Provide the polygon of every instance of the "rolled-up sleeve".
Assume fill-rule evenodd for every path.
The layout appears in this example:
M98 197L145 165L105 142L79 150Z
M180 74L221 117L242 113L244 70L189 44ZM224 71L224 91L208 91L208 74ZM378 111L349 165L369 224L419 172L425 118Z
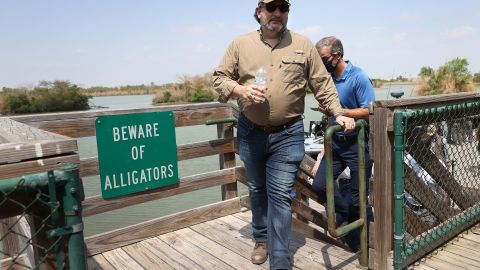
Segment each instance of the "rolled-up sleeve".
M340 104L338 94L331 76L326 70L316 49L313 47L310 51L310 57L307 59L310 59L309 68L309 79L308 83L310 88L314 94L316 100L319 102L320 106L324 107L326 111L332 115L336 115L342 112L342 108Z
M238 70L238 47L235 41L230 44L221 61L219 65L215 70L212 77L212 83L215 90L219 95L218 102L227 102L230 97L232 93L234 88L239 85L238 81L239 77Z

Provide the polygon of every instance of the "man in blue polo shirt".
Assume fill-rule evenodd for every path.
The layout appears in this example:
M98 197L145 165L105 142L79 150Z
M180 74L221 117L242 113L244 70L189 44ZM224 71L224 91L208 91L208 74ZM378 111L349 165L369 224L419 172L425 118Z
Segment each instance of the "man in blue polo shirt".
M332 36L321 39L316 45L318 51L327 70L331 75L334 81L345 116L357 119L368 119L369 114L368 110L368 106L370 102L375 100L374 90L372 84L367 75L363 70L358 67L354 66L348 61L343 60L344 52L342 42L337 38ZM357 138L358 133L355 131L350 133L337 132L333 137L333 172L335 180L347 167L350 169L351 181L348 183L340 183L340 190L336 189L334 194L337 226L347 221L349 223L359 218L358 159ZM317 161L312 172L315 176L312 186L313 190L318 194L321 200L326 200L326 187L325 158L321 161ZM345 240L348 246L355 252L359 250L360 244L360 230L358 229L345 236ZM373 163L370 157L368 149L368 143L366 142L365 156L366 176L366 185L367 189ZM370 206L367 205L368 222L373 220L373 214ZM329 122L335 124L334 120Z

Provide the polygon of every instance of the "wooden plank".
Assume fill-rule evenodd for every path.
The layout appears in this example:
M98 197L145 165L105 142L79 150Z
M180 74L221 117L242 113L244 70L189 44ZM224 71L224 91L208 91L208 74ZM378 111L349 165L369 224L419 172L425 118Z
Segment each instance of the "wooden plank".
M478 270L479 262L464 256L460 256L456 254L449 252L448 250L442 249L431 257L436 258L445 261L450 261L455 262L455 264L459 265L464 269L469 269Z
M406 219L405 226L408 233L415 237L429 230L431 227L417 216L409 207L404 207L405 221Z
M301 201L295 198L294 198L292 202L292 210L293 212L301 215L301 216L307 220L312 222L321 227L325 229L328 229L328 225L326 217L317 211L311 208L307 205Z
M221 245L227 249L243 257L247 260L250 260L250 255L252 251L254 244L251 238L251 235L245 235L241 234L238 230L234 229L221 219L217 219L195 225L190 228L193 230L207 238ZM260 268L269 269L269 264L268 259L265 263L260 266ZM230 238L230 240L226 241L224 240Z
M448 202L439 198L425 182L409 167L405 166L406 173L404 179L405 187L408 192L419 202L427 209L436 217L442 221L444 221L453 216L458 212L451 208Z
M309 246L323 251L327 251L331 248L335 250L334 255L342 259L349 258L354 254L351 252L346 250L346 249L320 241L312 237L305 237L306 235L302 233L297 231L293 227L292 236L292 241L302 242ZM232 215L234 217L240 220L244 223L251 224L251 212L240 212ZM247 227L251 229L251 226ZM229 222L234 222L233 220Z
M223 216L238 212L240 209L239 198L229 200L220 202L201 207L152 220L127 227L104 233L88 237L85 240L89 253L93 255L127 245L135 243L150 237L169 232Z
M147 249L152 253L156 254L169 265L173 268L177 270L181 270L202 269L199 265L187 257L183 255L174 249L173 249L167 244L163 241L155 237L140 242L140 246L141 245L146 249Z
M232 147L232 151L229 151L229 153L222 153L219 157L220 169L231 168L236 166L236 155L234 151L234 147ZM233 142L237 140L234 140L233 124L217 124L217 134L220 139L229 139ZM222 200L230 199L236 197L237 197L237 182L221 186L222 194Z
M111 270L115 269L105 258L102 254L98 254L98 255L90 257L87 260L87 268L91 270Z
M290 244L290 248L294 258L295 265L301 269L318 269L319 264L329 269L358 269L358 256L341 248L318 241L310 239L296 232L292 232ZM248 220L251 220L250 216L246 213L238 213L234 215L225 217L221 219L234 228L244 234L252 235L252 230Z
M146 269L175 269L169 265L154 253L149 250L142 245L138 243L126 246L122 248L130 257L134 258L136 262Z
M28 161L24 161L20 163L8 164L0 165L0 180L9 178L20 177L27 174L42 173L50 170L54 170L61 169L65 163L79 164L79 155L75 154L70 155L51 157Z
M11 257L3 259L0 260L0 269L17 270L23 270L32 269L26 262L26 255L24 254L22 254L13 262Z
M375 107L374 110L374 142L375 148L373 154L373 158L375 163L374 170L374 187L373 192L375 200L373 206L375 210L374 215L375 224L373 233L375 253L373 267L377 270L388 269L388 259L389 253L392 249L393 229L393 217L392 213L393 209L393 159L392 155L393 143L393 133L386 132L389 118L391 114L390 110L383 108Z
M102 254L105 258L114 268L119 270L124 269L145 269L134 260L134 258L130 257L126 252L121 249L116 249L104 253Z
M451 241L445 248L445 250L449 251L451 253L466 257L478 261L478 264L480 264L480 258L478 253L478 249L476 250L472 250L474 249L464 247L460 245L454 244L455 241Z
M235 138L227 138L225 139L219 139L189 144L181 145L177 147L177 157L178 161L214 155L223 154L235 155ZM99 174L98 163L98 157L91 157L87 158L81 158L80 173L82 177L98 175Z
M17 116L11 117L12 119L40 129L67 136L74 138L90 136L95 136L95 131L94 122L97 116L101 116L150 112L173 111L174 113L176 127L196 125L200 125L204 124L206 120L218 120L232 117L231 105L227 104L213 103L206 103L202 104L195 104L168 106L162 106L136 109L89 111L52 114Z
M58 141L42 141L24 142L4 144L0 145L0 164L8 164L17 163L26 160L31 160L37 158L43 158L52 156L56 156L68 154L68 155L78 152L76 140L60 140Z
M476 92L472 92L468 93L464 93L448 94L425 96L418 96L414 98L406 98L391 100L383 100L375 101L374 104L375 106L387 108L402 107L407 106L410 108L415 108L415 104L416 105L423 107L427 105L433 105L438 106L439 104L443 104L456 103L460 101L464 102L467 101L478 101L478 98L480 98L480 93Z
M449 225L453 225L451 229L446 233L442 236L436 239L431 241L426 245L420 248L408 257L408 263L411 263L417 260L436 249L444 245L448 241L454 238L460 233L472 225L477 223L480 219L479 216L462 225L458 225L457 217L453 217L422 234L417 236L410 243L421 241L425 239L426 234L433 233L433 231L439 228L445 227L449 228ZM466 211L464 215L471 215L473 211L479 206L475 205L475 206ZM478 248L478 244L474 244L474 248ZM468 239L462 238L465 240L469 241Z
M10 217L0 220L0 231L1 241L0 242L2 255L6 257L11 257L15 255L19 252L20 244L18 235L19 231L19 227L17 222L17 217ZM14 226L10 230L8 228Z
M125 207L158 199L185 193L206 188L235 182L235 168L228 169L181 178L178 185L169 186L140 193L132 194L128 196L116 198L108 200L104 200L100 195L87 198L83 203L83 215L84 217L102 213Z
M157 237L169 245L173 249L186 256L197 263L202 269L235 269L214 256L193 244L185 239L181 234L183 230L177 231L161 235Z
M60 140L70 139L70 138L56 134L37 129L25 124L18 122L6 117L0 117L0 135L9 142L23 142Z
M476 200L467 196L469 194L465 194L461 185L457 182L453 176L445 167L435 155L432 151L410 151L409 153L424 170L447 192L450 197L462 210L466 209L474 204ZM430 149L426 146L420 140L412 138L407 139L407 144L410 145L410 149Z
M250 260L226 248L217 242L214 241L191 229L187 228L176 232L181 235L181 238L193 244L217 258L230 266L235 269L260 269L257 265L252 264ZM228 238L224 238L222 242L232 241L232 237L231 234ZM217 229L214 233L218 232Z

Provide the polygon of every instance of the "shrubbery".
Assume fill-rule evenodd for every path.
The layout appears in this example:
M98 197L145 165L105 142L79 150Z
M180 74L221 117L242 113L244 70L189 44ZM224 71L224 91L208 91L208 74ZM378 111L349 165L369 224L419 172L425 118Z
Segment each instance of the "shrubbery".
M419 82L416 88L417 95L430 95L451 93L472 91L475 89L473 83L472 76L468 69L468 60L460 58L456 58L449 61L444 65L435 70L430 67L422 67L419 73Z
M179 77L179 83L169 85L169 90L158 91L153 101L154 104L161 103L188 102L207 102L214 101L217 95L213 88L211 81L212 73L207 73L203 75L199 75L191 77L186 75Z
M61 111L84 110L89 109L88 98L90 97L80 93L80 89L77 85L72 84L68 81L57 81L51 82L43 81L38 84L40 85L29 91L22 89L9 89L2 93L3 102L0 102L0 112L3 114L16 114L33 113L56 112Z

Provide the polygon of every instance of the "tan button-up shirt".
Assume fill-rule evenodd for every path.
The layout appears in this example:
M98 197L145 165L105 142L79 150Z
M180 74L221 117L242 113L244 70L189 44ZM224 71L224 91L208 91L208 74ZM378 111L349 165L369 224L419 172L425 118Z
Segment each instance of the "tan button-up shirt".
M341 108L335 86L331 77L327 72L315 47L307 38L286 29L279 43L273 48L263 40L260 30L239 37L230 44L219 66L213 74L213 86L219 94L219 102L227 102L234 88L240 84L245 85L252 84L257 70L263 65L268 74L268 79L265 102L260 104L254 104L245 99L238 99L239 108L249 120L259 125L277 126L286 123L291 119L304 113L306 86L309 85L318 101L330 114L335 115L341 112Z

